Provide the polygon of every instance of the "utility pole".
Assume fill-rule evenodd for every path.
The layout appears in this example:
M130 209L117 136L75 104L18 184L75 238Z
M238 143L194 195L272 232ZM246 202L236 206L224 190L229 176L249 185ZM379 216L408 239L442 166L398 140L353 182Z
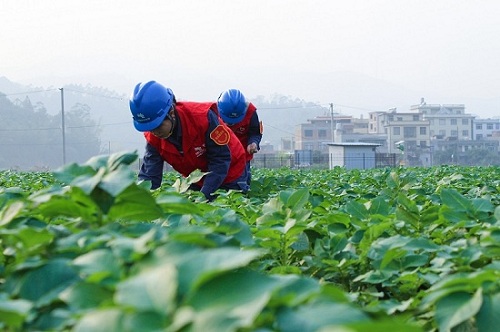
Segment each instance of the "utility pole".
M61 94L61 103L62 123L62 146L63 152L62 150L63 156L63 165L67 164L66 163L66 155L65 128L65 123L64 104L64 92L63 88L60 88Z
M334 135L335 131L334 118L334 107L333 103L330 103L330 107L331 121L331 134L332 142L335 142L335 138Z

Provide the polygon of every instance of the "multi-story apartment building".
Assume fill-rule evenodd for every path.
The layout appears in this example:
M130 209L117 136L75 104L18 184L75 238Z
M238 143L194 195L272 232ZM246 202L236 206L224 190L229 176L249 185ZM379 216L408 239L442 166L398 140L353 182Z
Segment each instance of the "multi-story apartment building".
M341 126L346 133L368 133L368 120L362 119L356 119L351 116L337 115L333 115L333 127L332 124L332 116L321 116L310 119L305 123L297 125L295 137L295 149L300 150L317 150L327 154L328 149L327 142L334 142L335 137L334 132L336 128Z
M473 115L465 113L465 106L462 104L427 104L422 97L421 103L417 105L412 105L410 110L416 111L423 114L423 118L429 121L430 133L430 137L440 139L444 139L448 137L454 137L459 140L472 140L473 138L472 134L474 117Z
M498 136L500 133L500 119L478 119L480 118L474 120L473 130L473 134L472 136L474 140L479 140L491 138Z
M373 134L379 134L383 133L387 135L387 144L389 153L394 153L399 151L396 143L402 142L406 151L414 153L418 150L427 149L430 145L430 141L429 120L423 119L423 114L412 112L399 113L394 109L389 112L371 112L369 115L369 131Z
M496 134L495 128L498 121L475 119L474 115L465 113L465 106L462 104L427 104L422 97L421 104L411 106L411 109L422 113L425 119L430 120L430 130L432 153L450 153L450 162L465 162L469 150L483 150L498 153L499 141L494 138Z

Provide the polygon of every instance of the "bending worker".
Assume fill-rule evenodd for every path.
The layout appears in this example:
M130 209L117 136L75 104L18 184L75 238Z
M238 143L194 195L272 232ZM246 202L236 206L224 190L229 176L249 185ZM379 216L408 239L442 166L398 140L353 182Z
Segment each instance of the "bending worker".
M259 152L263 128L262 123L259 119L256 108L252 103L247 102L240 90L234 89L230 89L223 92L219 97L217 103L218 112L221 118L235 134L238 138L246 151L246 166L248 174L248 184L250 184L251 177L250 168L250 163L253 158L253 154Z
M133 116L133 123L137 131L143 132L147 142L142 164L138 176L141 180L151 181L151 189L155 189L161 186L163 175L164 162L168 163L178 172L185 177L197 169L203 172L209 172L196 185L192 185L191 189L200 190L210 202L214 198L213 193L218 189L233 189L248 192L247 171L245 161L245 152L238 139L235 135L224 123L220 123L217 114L213 111L214 103L177 102L172 90L155 81L144 82L136 85L130 100L130 109Z

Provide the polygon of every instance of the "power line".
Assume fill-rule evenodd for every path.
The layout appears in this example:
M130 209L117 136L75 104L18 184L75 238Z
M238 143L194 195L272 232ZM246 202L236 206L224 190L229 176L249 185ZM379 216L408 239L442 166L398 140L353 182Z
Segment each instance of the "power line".
M62 143L10 143L6 144L0 143L0 146L55 146L59 147L62 146ZM70 146L77 145L94 145L94 142L71 142Z
M19 129L0 129L0 132L19 132L32 131L55 130L59 130L62 128L58 127L52 127L50 128L37 128Z
M105 94L100 94L89 92L82 91L74 89L69 88L65 88L66 91L78 92L78 93L90 95L99 97L103 98L114 99L122 101L126 98L123 97L111 96L103 95Z
M301 106L292 106L274 107L257 107L257 110L264 110L283 109L309 109L313 108L317 109L319 108L323 108L323 106L319 105L303 106L303 105Z
M40 93L45 92L59 90L55 88L54 89L38 90L29 91L13 93L5 94L0 92L0 95L6 96L21 95L25 94Z
M112 96L101 94L90 92L83 91L65 87L64 90L67 91L76 92L85 95L90 95L103 98L114 99L122 101L126 99L125 97ZM18 92L5 94L0 92L0 95L7 96L11 96L29 94L39 93L52 91L61 90L58 88L50 88L52 89L38 90L30 90L22 92Z

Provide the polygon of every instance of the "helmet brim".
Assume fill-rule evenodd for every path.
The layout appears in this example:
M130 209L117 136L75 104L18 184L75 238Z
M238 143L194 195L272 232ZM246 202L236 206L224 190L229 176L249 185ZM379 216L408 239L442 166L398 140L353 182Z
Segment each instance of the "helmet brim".
M164 120L167 115L168 112L165 112L164 116L156 118L155 120L148 122L143 123L139 122L134 119L133 122L134 126L137 131L144 132L151 131L159 127Z
M245 116L245 113L242 113L240 116L236 117L228 117L223 114L221 111L220 116L225 123L231 125L237 124L238 123L242 121Z

